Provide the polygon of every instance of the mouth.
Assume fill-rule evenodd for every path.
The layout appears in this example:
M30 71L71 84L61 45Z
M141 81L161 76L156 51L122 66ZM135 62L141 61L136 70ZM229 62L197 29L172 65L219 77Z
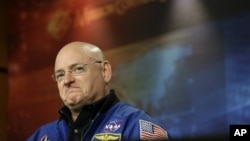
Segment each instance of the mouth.
M81 93L81 89L79 88L74 88L76 87L72 88L73 87L69 88L66 90L65 96L65 100L64 98L66 105L70 106L68 105L74 106L78 104L79 102Z
M67 93L75 92L79 92L80 90L80 88L78 87L71 87L67 89L66 92Z

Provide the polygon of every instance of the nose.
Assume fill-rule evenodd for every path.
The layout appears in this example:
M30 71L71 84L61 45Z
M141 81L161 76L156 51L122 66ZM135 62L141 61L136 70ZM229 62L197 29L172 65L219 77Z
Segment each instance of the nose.
M63 80L65 85L69 85L71 83L75 80L74 76L70 71L66 71L68 72L65 72L65 75Z

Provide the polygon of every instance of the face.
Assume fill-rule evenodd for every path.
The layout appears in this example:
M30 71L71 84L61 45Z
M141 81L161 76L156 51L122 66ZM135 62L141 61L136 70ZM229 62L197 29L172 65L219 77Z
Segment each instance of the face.
M87 56L83 51L76 49L69 48L64 50L60 51L56 59L55 68L55 74L63 72L63 79L57 82L58 87L60 96L64 104L71 110L79 110L82 106L90 104L94 102L99 99L105 95L105 85L108 81L105 78L108 72L106 68L107 62L98 63L94 63L96 60L91 57ZM81 73L77 75L73 74L68 70L74 70L79 69ZM81 66L85 66L82 69Z

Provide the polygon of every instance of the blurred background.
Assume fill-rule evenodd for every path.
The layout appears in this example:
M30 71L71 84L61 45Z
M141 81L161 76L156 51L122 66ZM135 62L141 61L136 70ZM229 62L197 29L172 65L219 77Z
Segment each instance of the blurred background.
M1 105L0 128L0 137L2 141L19 141L24 140L43 124L58 118L58 109L62 106L55 83L51 78L53 71L54 60L57 52L63 45L76 40L88 42L99 46L104 52L113 67L113 75L110 88L114 88L121 100L134 105L146 111L159 120L168 130L173 137L177 139L228 140L230 124L250 124L250 8L246 0L229 1L225 0L106 0L99 1L83 0L6 0L0 2L0 101Z

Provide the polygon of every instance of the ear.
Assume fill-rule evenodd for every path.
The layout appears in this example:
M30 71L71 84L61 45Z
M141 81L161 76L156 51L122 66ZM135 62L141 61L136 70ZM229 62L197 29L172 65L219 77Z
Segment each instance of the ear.
M110 65L109 61L105 60L107 61L103 61L103 63L102 74L105 82L108 83L111 79L112 75L112 71L111 64Z

